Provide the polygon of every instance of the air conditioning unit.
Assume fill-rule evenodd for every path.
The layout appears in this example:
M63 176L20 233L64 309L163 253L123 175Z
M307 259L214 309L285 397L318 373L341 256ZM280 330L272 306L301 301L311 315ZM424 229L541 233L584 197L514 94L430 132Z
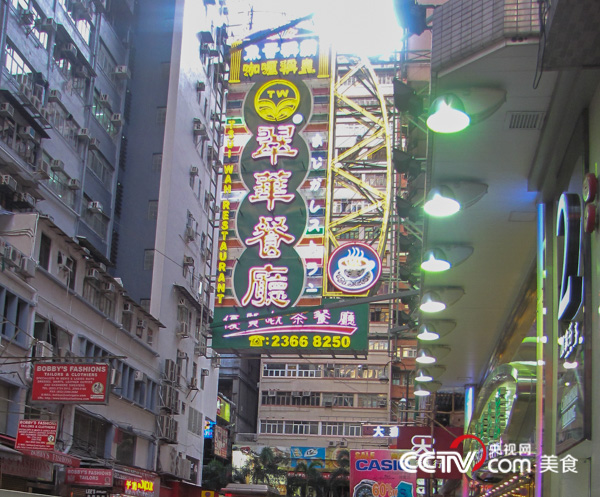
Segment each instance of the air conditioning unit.
M116 289L115 284L111 282L104 282L103 285L103 289L102 287L103 292L108 293L114 293Z
M19 18L19 22L24 25L30 25L34 23L35 18L35 14L32 10L26 9L24 9L19 3L19 7L17 13L17 14Z
M99 139L95 138L90 138L88 147L90 151L91 150L99 150L100 144L100 143Z
M0 189L13 191L14 193L17 189L18 184L17 182L12 176L8 175L1 175L0 178Z
M335 441L329 441L328 444L329 447L335 447L337 446L337 442Z
M35 345L35 357L40 358L49 358L53 357L54 351L53 345L47 342L43 341L38 341Z
M184 351L180 350L177 350L177 358L180 359L186 359L187 355Z
M90 201L87 206L88 210L89 210L94 213L101 213L103 210L102 204L98 201Z
M78 132L77 136L80 141L86 141L90 140L90 130L87 128L80 128Z
M64 163L62 160L56 159L52 159L50 163L50 167L52 171L64 171Z
M30 126L19 126L18 129L18 133L21 138L28 140L35 140L36 136L36 134L34 128Z
M383 408L387 407L387 401L385 400L381 400L378 402L378 406L381 408Z
M332 401L324 401L323 404L324 407L332 407L333 405Z
M141 382L145 381L146 377L146 374L141 371L137 370L134 373L134 381L137 382Z
M35 22L35 26L38 31L48 33L55 32L57 29L57 25L56 21L52 18L48 18L44 19L38 18Z
M4 117L14 117L14 108L10 103L6 102L0 104L0 115Z
M70 178L68 182L68 188L72 190L79 190L81 187L80 181L78 179Z
M36 200L31 194L23 192L19 192L14 194L13 199L13 204L19 207L34 208L36 204Z
M20 267L21 253L17 249L12 246L7 244L4 248L4 257L3 262L13 267Z
M123 304L123 313L129 313L127 314L133 313L133 306L131 303L127 303L127 302Z
M302 396L300 391L292 391L291 393L292 397L300 397Z
M127 65L120 65L115 67L114 75L116 79L129 79L131 75Z
M123 123L122 114L118 113L114 113L111 117L111 123L115 126L122 126Z
M191 475L191 471L192 463L191 461L181 456L179 465L179 469L176 476L185 480L189 480Z
M276 390L270 390L272 389L268 390L267 395L270 397L275 397L277 393Z
M199 344L195 344L194 349L194 354L200 356L205 356L206 354L207 347L205 345Z
M185 232L184 237L186 241L192 241L194 240L196 236L196 232L193 227L189 226L187 226Z
M62 98L62 95L60 91L56 89L52 89L49 91L48 98L48 102L60 102Z
M35 260L29 257L22 257L20 263L19 271L23 276L28 277L34 277L37 269L37 264Z
M197 176L199 173L199 168L196 166L191 166L190 169L190 175L193 176Z
M147 326L146 320L138 319L137 323L137 327L145 329Z
M47 161L43 160L39 160L37 164L37 168L36 172L39 178L43 180L49 179L51 177L50 172L50 165Z
M189 326L187 322L179 322L179 323L177 327L177 336L181 338L189 338Z
M61 52L62 56L68 58L72 60L76 60L78 51L75 44L70 43L65 45L61 48Z
M190 379L189 388L193 390L198 390L198 378L196 377L194 377Z
M183 261L183 265L186 266L194 266L194 258L191 256L184 256Z
M348 442L344 440L341 440L339 443L339 447L344 447L342 448L348 447Z
M199 92L201 92L205 90L205 82L199 81L198 81L196 86L196 90Z
M102 104L106 105L110 105L110 101L109 96L108 94L100 94L99 98L99 102Z
M100 273L97 269L93 268L89 268L86 273L86 276L84 276L88 279L98 280L100 277Z
M113 368L111 371L110 379L110 383L112 387L116 387L120 386L121 382L121 371L118 370Z
M36 96L32 96L30 100L32 102L31 103L36 110L38 114L41 112L42 106L42 101Z
M20 87L20 92L24 97L26 100L30 100L33 96L33 91L30 85L30 83L22 83Z
M50 113L46 108L42 107L40 110L40 117L47 122L49 121L50 117Z
M200 136L205 137L207 136L207 132L206 127L200 120L196 119L194 120L193 131L195 136Z
M309 391L303 391L302 394L303 397L309 397L311 396L311 392Z

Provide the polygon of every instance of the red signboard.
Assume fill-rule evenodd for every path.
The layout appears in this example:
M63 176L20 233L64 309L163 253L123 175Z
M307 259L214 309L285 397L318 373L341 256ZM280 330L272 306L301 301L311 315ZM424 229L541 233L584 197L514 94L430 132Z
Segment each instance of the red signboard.
M23 449L42 450L53 450L55 445L58 425L57 421L37 420L19 420L18 429L15 444L15 449L19 450Z
M81 462L78 458L62 453L50 451L36 450L22 449L21 451L22 453L34 458L41 459L57 464L61 464L67 466L75 467L79 467Z
M8 475L15 476L32 480L48 481L52 481L53 477L53 464L49 462L34 458L24 457L20 460L16 460L0 457L0 464L2 471L2 475Z
M410 450L420 453L424 451L447 451L456 450L462 454L462 444L456 449L451 449L450 446L454 440L465 433L462 428L452 427L445 428L437 427L432 428L426 427L401 427L396 446L397 449ZM460 479L462 475L455 466L452 466L452 471L448 473L437 472L433 475L420 471L416 472L419 478L429 478L433 477L449 479Z
M65 474L65 482L69 484L76 485L105 487L112 486L113 482L113 469L91 468L67 468Z
M109 369L108 364L81 364L50 363L46 364L35 364L32 389L32 401L69 403L106 404L108 400L108 388L107 388Z

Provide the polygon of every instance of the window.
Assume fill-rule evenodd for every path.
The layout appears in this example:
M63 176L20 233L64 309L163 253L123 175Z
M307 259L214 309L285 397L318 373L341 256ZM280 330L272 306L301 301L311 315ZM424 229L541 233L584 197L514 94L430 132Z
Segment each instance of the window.
M70 451L75 455L96 458L103 458L107 457L105 450L105 443L107 436L108 423L94 417L86 415L77 410L75 413L73 431L73 443Z
M387 351L389 346L388 340L386 339L370 339L369 342L369 351Z
M202 413L191 407L189 407L188 418L188 431L189 431L199 436L203 436L204 427L202 421L202 417L203 419Z
M340 234L338 238L341 239L359 239L359 232L358 227L355 227L350 230Z
M10 340L14 339L18 343L23 344L26 336L29 332L29 314L30 306L27 302L3 287L0 287L0 309L2 312L3 321L1 325L1 335Z
M116 69L117 63L107 48L104 43L100 42L97 58L98 65L104 72L109 78L113 79Z
M285 421L285 426L284 433L289 434L306 435L311 434L318 435L318 422L296 421Z
M152 249L145 249L144 252L143 269L146 270L151 270L153 269L154 257L154 250Z
M116 454L115 459L117 463L130 466L134 465L134 460L136 441L136 436L132 433L130 433L119 428L116 428L115 438L116 448Z
M379 407L382 403L386 402L386 394L358 394L358 403L357 407L366 408L375 408Z
M260 427L260 433L265 434L284 434L284 422L281 420L261 420Z
M12 6L18 11L19 8L32 12L33 16L32 16L34 23L27 31L31 30L31 32L44 48L46 49L48 44L48 34L40 31L36 28L35 23L38 19L42 19L42 17L39 13L37 8L33 2L25 0L12 0Z
M107 235L109 220L102 212L95 212L88 208L89 200L90 199L84 198L82 209L82 218L90 228L104 240L106 239Z
M61 170L54 170L50 172L50 178L46 181L49 187L68 207L73 208L75 207L75 200L76 198L75 191L69 187L69 176Z
M39 261L39 266L46 270L49 270L50 255L51 247L51 239L43 233L40 240Z
M55 102L47 104L46 108L49 114L48 119L56 131L62 135L73 148L77 149L78 144L77 135L80 128L69 113L61 106Z
M166 118L167 108L165 107L157 107L156 114L156 124L163 125L166 123Z
M148 207L147 216L149 220L155 220L157 219L158 209L158 200L151 200L149 201L148 202Z
M140 305L146 312L150 312L150 299L148 298L143 298L141 299L140 300Z
M406 358L412 358L417 357L417 349L415 348L403 348L402 352L402 356Z
M111 188L113 176L113 169L111 165L104 158L99 152L95 151L91 151L88 155L88 167L100 180L105 187L109 189Z
M92 113L94 116L109 135L113 136L117 133L117 129L115 125L111 122L112 112L108 106L100 100L100 93L98 90L94 90L94 96L92 106Z
M34 338L51 344L54 348L54 356L64 356L61 350L66 350L71 351L72 335L65 330L58 326L53 322L38 314L36 314L34 324Z
M115 304L114 300L114 296L112 292L106 292L100 288L101 282L86 278L83 288L83 298L89 302L90 304L110 318L114 319Z
M152 172L156 173L160 173L161 169L162 160L163 154L161 153L154 153L152 157Z
M328 405L338 407L354 407L354 394L336 393L323 393L322 404L326 406Z
M13 76L21 74L26 74L32 76L33 72L32 68L25 61L16 51L10 42L6 45L6 57L5 66L9 73ZM30 78L30 83L34 82Z
M85 42L89 45L91 37L92 26L88 20L84 19L76 19L76 17L80 17L80 15L75 16L74 13L79 8L76 2L72 0L59 0L59 3L67 13L75 26L77 30ZM91 11L89 11L89 18L91 18Z

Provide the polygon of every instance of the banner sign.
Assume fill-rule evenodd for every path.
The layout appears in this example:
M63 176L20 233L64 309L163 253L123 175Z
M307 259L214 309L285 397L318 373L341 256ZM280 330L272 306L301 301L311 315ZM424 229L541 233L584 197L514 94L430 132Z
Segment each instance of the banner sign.
M224 428L215 424L214 429L214 434L213 451L215 455L224 459L227 459L228 455L228 431Z
M416 473L408 473L400 470L398 464L402 451L394 450L350 450L350 493L356 497L417 497L416 489L417 477Z
M292 446L290 450L291 454L291 467L295 469L299 462L310 463L311 467L324 468L326 459L326 447L296 447ZM316 462L319 460L323 462L320 465Z
M42 450L53 450L55 445L58 426L57 421L37 420L19 420L17 435L15 443L15 449L19 450L23 449Z
M43 450L38 450L22 449L21 452L31 457L38 459L42 459L49 462L56 464L78 468L80 466L81 460L77 458L70 455L58 452Z
M237 51L233 47L225 138L215 296L216 300L212 347L219 352L250 351L254 354L309 352L356 354L367 350L368 306L348 306L342 309L322 309L325 205L327 187L329 72L321 56L317 37L306 34L297 40L286 33ZM362 291L375 279L376 268L361 248L366 263L357 282L347 283L354 275L349 269L340 277L349 285ZM324 72L310 70L315 61L294 59L308 53L309 46ZM240 57L242 74L235 75L235 54ZM340 264L354 262L358 254L349 258L341 253ZM319 74L324 80L306 78Z
M329 78L329 49L321 47L317 35L303 35L297 28L292 28L287 31L246 46L240 50L236 50L236 44L232 44L229 83L238 83L246 81L277 77L300 76L306 78Z
M107 487L112 486L113 482L113 469L91 468L66 468L65 475L65 482L73 485Z
M106 404L108 400L108 390L107 386L109 370L109 365L105 364L38 363L34 365L31 401L88 404Z
M50 462L34 458L24 457L20 460L16 460L8 458L0 457L0 466L2 470L2 475L10 475L25 478L29 480L52 481L54 473L54 465Z

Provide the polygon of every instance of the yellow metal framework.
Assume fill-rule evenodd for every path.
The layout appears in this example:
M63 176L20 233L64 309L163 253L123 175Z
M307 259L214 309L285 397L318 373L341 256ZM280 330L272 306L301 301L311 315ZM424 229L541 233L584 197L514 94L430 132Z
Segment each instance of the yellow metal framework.
M346 295L329 284L326 270L330 255L344 239L355 238L372 246L384 260L392 196L392 154L391 135L385 99L380 89L377 76L367 60L340 56L332 69L329 124L330 136L328 147L327 188L325 222L323 296L342 296ZM343 212L344 209L334 209L334 204L339 205L340 199L344 197L360 207L352 212ZM385 184L377 187L364 180L375 173L385 174ZM374 235L369 241L358 232L368 227Z

